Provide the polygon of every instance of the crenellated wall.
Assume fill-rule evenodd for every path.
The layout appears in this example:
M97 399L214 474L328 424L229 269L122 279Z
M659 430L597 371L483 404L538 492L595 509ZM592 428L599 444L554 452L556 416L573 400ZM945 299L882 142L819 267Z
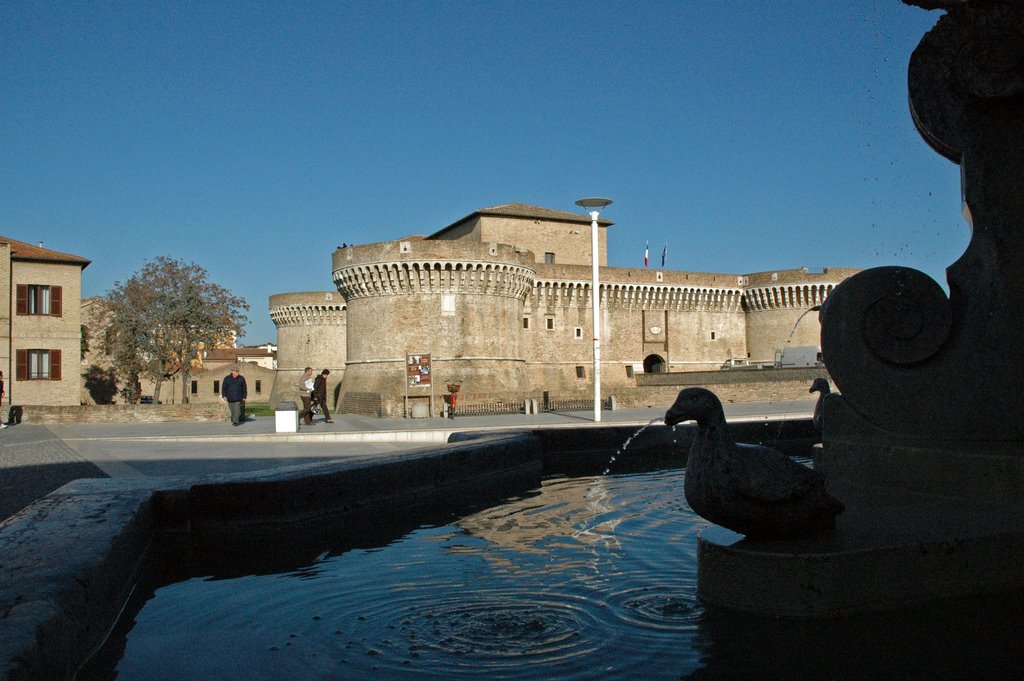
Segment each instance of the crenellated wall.
M774 360L776 350L791 347L820 345L820 326L816 312L807 313L810 308L821 305L835 286L860 270L852 269L826 268L819 273L800 270L766 272L744 276L744 308L746 316L747 351L752 362L769 362Z
M431 354L435 394L443 394L445 383L496 386L513 393L530 392L521 337L524 299L532 288L535 275L531 253L507 245L415 239L348 247L334 253L334 281L348 305L347 364L343 390L355 392L378 392L384 395L383 409L387 415L400 415L406 388L406 355ZM414 386L408 390L412 397L429 396L429 389Z
M278 354L278 374L270 400L272 405L284 400L298 402L298 381L306 366L312 366L317 374L325 367L331 371L328 382L330 393L342 382L346 367L347 306L342 295L335 291L284 293L271 296L269 300L270 316L277 328Z
M741 290L736 276L613 268L601 268L602 383L609 387L636 385L634 376L644 372L644 360L654 355L663 359L665 370L679 371L719 367L728 356L745 356L746 346ZM591 385L593 345L590 268L568 266L538 267L538 278L523 312L529 320L524 330L531 384L560 392L568 388L584 390Z
M592 272L590 266L565 262L582 262L582 231L564 214L511 203L494 218L486 209L435 234L340 248L333 253L333 279L338 293L308 293L280 294L271 298L271 315L278 327L279 367L292 375L278 380L278 386L293 386L303 366L344 366L339 390L353 395L380 396L379 412L387 417L404 414L407 355L431 354L435 397L444 393L446 383L459 383L463 393L540 396L591 391L593 366ZM854 269L784 270L744 275L632 268L600 267L602 390L606 395L637 390L637 375L661 372L716 371L730 358L770 363L784 346L819 345L819 324L812 308L821 304L839 282L859 271ZM552 264L520 245L484 241L488 234L512 237L522 232L573 230L579 241L542 242L556 253ZM431 391L412 387L410 397L428 397ZM529 210L537 210L539 219L529 219Z

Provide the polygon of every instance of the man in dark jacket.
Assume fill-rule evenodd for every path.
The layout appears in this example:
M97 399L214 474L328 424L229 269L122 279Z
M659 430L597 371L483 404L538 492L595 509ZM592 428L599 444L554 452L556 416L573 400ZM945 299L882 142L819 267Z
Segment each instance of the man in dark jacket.
M233 426L238 426L242 417L245 417L242 413L243 405L247 395L247 387L245 378L239 374L239 367L232 367L229 375L222 380L221 391L222 398L228 402L231 420Z
M327 404L327 385L326 383L327 377L330 373L330 370L325 368L315 380L313 390L314 402L318 404L323 413L325 419L325 423L333 423Z

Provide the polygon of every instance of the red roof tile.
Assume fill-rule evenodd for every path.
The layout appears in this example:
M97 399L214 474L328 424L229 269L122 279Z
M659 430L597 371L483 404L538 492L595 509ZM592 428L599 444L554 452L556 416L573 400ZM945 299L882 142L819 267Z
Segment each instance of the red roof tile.
M10 244L13 259L41 262L46 262L76 264L80 265L83 269L89 265L91 261L79 256L60 252L27 243L7 237L0 236L0 242L5 242Z

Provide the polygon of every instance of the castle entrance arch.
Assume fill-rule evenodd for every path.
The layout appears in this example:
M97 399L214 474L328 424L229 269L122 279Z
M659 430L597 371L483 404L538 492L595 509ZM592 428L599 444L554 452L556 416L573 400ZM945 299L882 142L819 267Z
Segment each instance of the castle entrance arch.
M650 354L643 360L644 373L662 373L666 372L667 368L664 358L656 354Z

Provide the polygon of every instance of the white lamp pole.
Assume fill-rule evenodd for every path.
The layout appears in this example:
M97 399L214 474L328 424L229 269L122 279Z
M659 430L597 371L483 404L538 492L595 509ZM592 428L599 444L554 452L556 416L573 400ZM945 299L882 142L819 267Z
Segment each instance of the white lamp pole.
M600 342L600 308L599 285L599 253L598 220L601 209L613 203L611 199L594 197L577 200L576 205L588 210L592 223L592 286L593 331L594 393L594 421L598 423L601 419L601 385Z

